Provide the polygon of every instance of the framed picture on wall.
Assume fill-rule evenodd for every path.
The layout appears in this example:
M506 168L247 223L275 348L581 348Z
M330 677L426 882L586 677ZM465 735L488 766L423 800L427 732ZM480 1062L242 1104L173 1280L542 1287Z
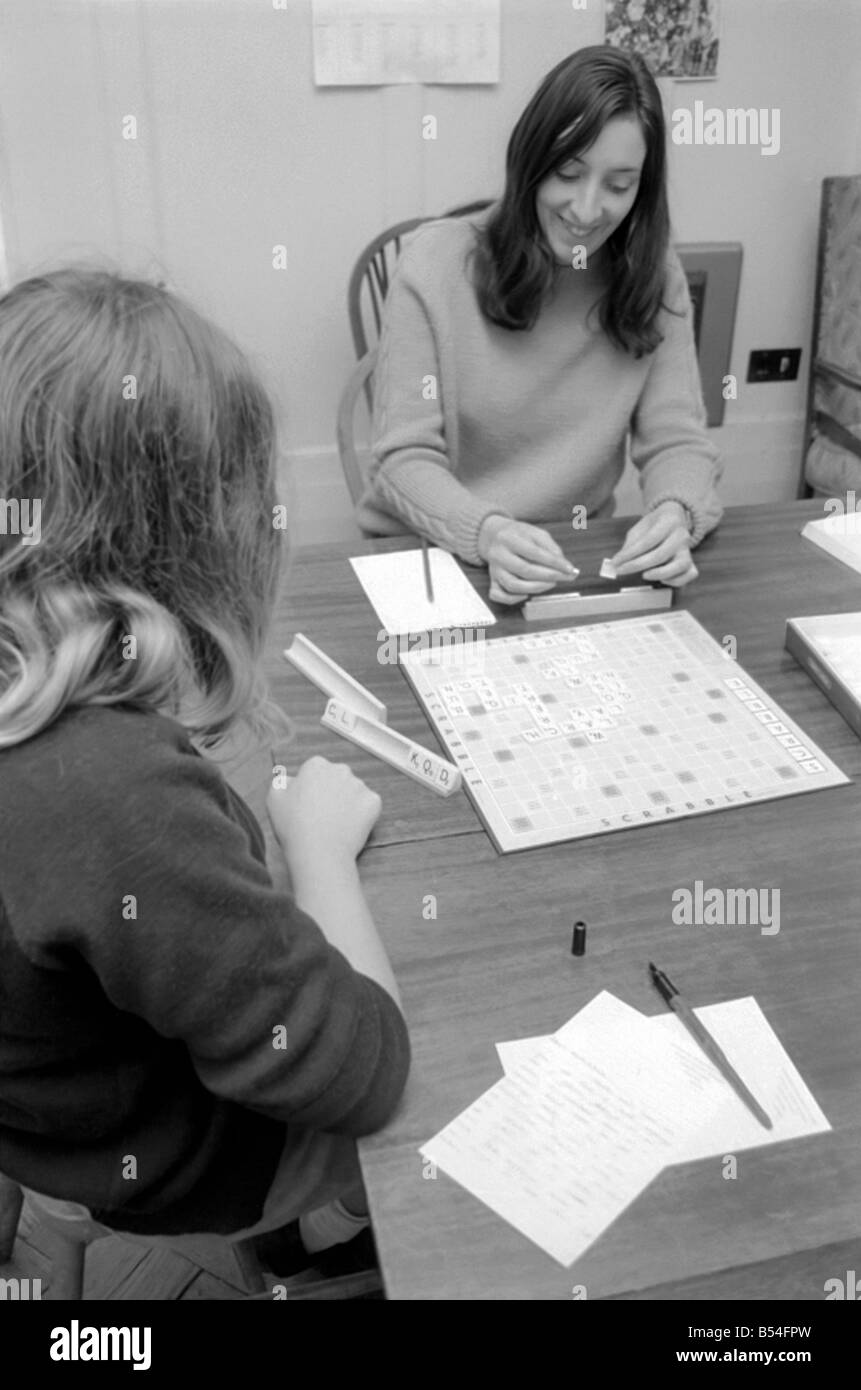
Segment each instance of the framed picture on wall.
M716 78L719 42L718 30L720 0L605 0L605 40L609 44L637 52L645 59L655 76L694 80Z

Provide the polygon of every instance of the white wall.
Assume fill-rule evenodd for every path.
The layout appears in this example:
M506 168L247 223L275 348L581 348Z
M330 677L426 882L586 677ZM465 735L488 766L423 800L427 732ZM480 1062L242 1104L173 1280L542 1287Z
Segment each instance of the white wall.
M336 401L353 359L344 300L355 254L379 229L402 217L429 213L497 191L509 128L543 73L569 51L604 36L600 0L577 12L563 0L503 0L502 69L499 87L317 90L312 81L310 0L276 11L269 0L4 0L5 41L0 78L0 201L11 277L72 257L107 255L129 272L166 271L168 280L226 326L255 357L286 412L302 539L351 534L352 523L333 443ZM671 147L671 198L675 236L680 241L737 240L744 244L744 265L731 369L739 378L739 400L727 403L726 423L715 435L726 460L725 496L731 503L796 495L812 311L820 180L826 175L857 172L861 155L861 3L857 0L725 0L718 81L662 84L668 111L701 99L709 105L781 108L781 152L770 158L749 147ZM752 347L803 346L802 373L797 383L749 386L743 381ZM437 116L438 140L421 140L421 116ZM288 246L288 270L272 270L272 246ZM122 140L122 117L137 115L138 140ZM621 498L625 511L636 505L636 492L625 482Z

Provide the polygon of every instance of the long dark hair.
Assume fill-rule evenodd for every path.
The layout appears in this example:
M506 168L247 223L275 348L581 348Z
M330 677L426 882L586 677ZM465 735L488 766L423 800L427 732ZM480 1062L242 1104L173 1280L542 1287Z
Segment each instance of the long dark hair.
M601 326L615 344L638 357L654 350L662 339L656 323L664 292L669 223L666 189L665 126L660 95L648 67L640 57L609 46L597 45L583 48L559 63L545 78L517 122L507 146L505 194L478 235L474 261L475 287L480 307L489 320L511 330L532 328L556 271L556 263L540 227L536 211L536 190L545 178L593 145L609 118L633 115L641 125L647 149L636 200L629 214L606 242L611 280L597 307Z

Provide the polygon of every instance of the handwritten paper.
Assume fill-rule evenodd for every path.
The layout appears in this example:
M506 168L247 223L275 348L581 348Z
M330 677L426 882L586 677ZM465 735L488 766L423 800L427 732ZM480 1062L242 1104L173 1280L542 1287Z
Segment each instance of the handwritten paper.
M704 1104L709 1116L705 1124L688 1126L689 1133L680 1135L680 1148L673 1161L679 1163L750 1148L827 1131L831 1126L755 999L751 996L695 1009L696 1013L772 1120L773 1128L770 1132L759 1123L691 1037L673 1012L647 1018L648 1025L662 1034L669 1048L668 1060L679 1068L679 1105L689 1117L694 1113L692 1098L699 1114ZM536 1053L548 1038L539 1036L495 1044L505 1072ZM601 994L554 1035L559 1042L572 1037L598 1017L590 1012ZM616 1000L621 1009L636 1012ZM625 1021L619 1012L617 1022Z
M623 1037L612 1013L620 1002L608 995L591 1006L594 1029L583 1029L583 1040L570 1033L564 1045L551 1036L426 1145L420 1152L563 1265L572 1264L673 1158L677 1105L671 1082L657 1064L664 1042L650 1031L647 1020L633 1010L633 1032Z
M696 1011L774 1122L770 1131L761 1126L672 1013L647 1018L605 990L554 1034L496 1044L506 1075L426 1145L422 1153L562 1264L571 1264L641 1192L663 1167L830 1130L830 1125L753 997L703 1007Z
M378 85L411 83L490 84L499 82L500 50L500 0L312 0L314 77L317 86Z
M417 549L351 558L350 562L385 631L391 635L416 634L438 630L482 628L494 624L495 619L451 554L438 548L430 548L428 554L434 597L433 603L428 600L425 584L422 551Z
M711 1111L707 1121L687 1136L674 1161L682 1162L779 1142L830 1130L830 1125L753 996L699 1008L695 1011L774 1124L770 1132L759 1123L693 1040L677 1017L671 1013L651 1019L649 1023L665 1037L680 1074L684 1076L686 1087L681 1103L687 1106L693 1094Z
M579 1067L578 1061L551 1039L484 1095L422 1149L422 1154L562 1264L569 1265L661 1170L666 1155L658 1144L658 1153L632 1153L630 1145L606 1145L606 1134L615 1128L615 1114L628 1116L620 1100L603 1095L601 1074ZM608 1121L604 1145L594 1143L602 1114ZM612 1157L612 1168L600 1168L599 1153Z

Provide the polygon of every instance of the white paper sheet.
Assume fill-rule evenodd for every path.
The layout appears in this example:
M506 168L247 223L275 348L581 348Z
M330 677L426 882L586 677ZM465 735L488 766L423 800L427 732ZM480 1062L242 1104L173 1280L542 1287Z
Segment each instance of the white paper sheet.
M461 629L481 628L495 624L495 618L462 571L451 554L438 548L430 548L428 552L434 596L433 604L427 599L421 548L352 558L350 562L385 631L392 635L429 632L435 629Z
M549 1035L541 1035L515 1040L510 1040L496 1043L495 1045L504 1073L509 1074L519 1062L526 1060L539 1050L539 1045L544 1042Z
M831 1126L754 998L746 997L694 1010L773 1122L773 1130L766 1130L755 1118L672 1013L650 1019L651 1026L665 1035L672 1049L674 1060L688 1088L681 1103L688 1104L687 1097L696 1092L711 1112L707 1121L686 1138L673 1162L683 1162L780 1142L829 1130Z
M500 48L500 0L313 0L314 81L318 85L380 85L410 83L487 84L499 82Z
M496 1044L506 1075L425 1146L421 1153L562 1264L571 1265L664 1167L829 1130L830 1125L753 997L707 1006L696 1011L774 1122L770 1131L758 1123L672 1013L647 1018L605 990L553 1035Z
M769 1132L755 1118L672 1013L650 1017L646 1021L664 1037L670 1049L669 1060L677 1073L679 1108L689 1115L698 1114L702 1120L680 1130L678 1149L671 1162L681 1163L824 1132L832 1128L753 996L697 1008L696 1012L773 1122ZM547 1036L538 1036L495 1044L505 1073L539 1051ZM575 1036L589 1022L588 1005L554 1035L559 1041Z
M673 1158L677 1124L677 1102L661 1060L667 1054L666 1040L649 1028L648 1020L605 992L588 1006L589 1022L579 1033L569 1032L564 1045L551 1037L423 1147L420 1152L563 1265L571 1265Z

